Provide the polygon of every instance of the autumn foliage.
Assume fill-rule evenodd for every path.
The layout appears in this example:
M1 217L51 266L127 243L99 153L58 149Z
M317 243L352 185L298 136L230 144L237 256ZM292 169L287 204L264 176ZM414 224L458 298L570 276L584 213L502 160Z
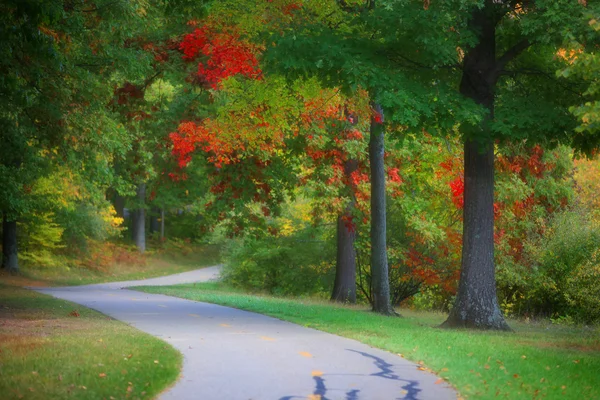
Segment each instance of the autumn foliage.
M251 79L260 79L262 74L257 61L258 49L255 45L243 40L233 28L219 31L210 25L203 25L184 37L179 47L183 54L183 59L189 62L197 62L197 69L195 77L200 85L217 89L220 82L230 76L239 75L245 76Z

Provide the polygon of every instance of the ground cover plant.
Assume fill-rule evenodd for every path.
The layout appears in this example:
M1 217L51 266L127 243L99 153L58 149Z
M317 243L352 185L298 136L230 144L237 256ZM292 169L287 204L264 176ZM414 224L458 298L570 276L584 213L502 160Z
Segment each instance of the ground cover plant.
M403 318L388 318L368 312L362 306L346 306L315 301L252 295L219 282L165 287L142 287L137 289L150 293L160 293L200 301L215 303L260 313L350 338L398 354L419 364L421 368L432 371L453 385L464 398L483 399L530 399L534 398L555 399L592 399L600 397L600 332L598 327L577 327L551 324L547 322L533 323L509 321L514 333L501 332L439 329L439 325L444 321L447 314L401 310Z
M0 391L3 399L64 399L68 398L103 399L142 399L154 397L174 381L178 375L181 364L181 355L171 346L160 340L104 315L69 302L57 299L22 288L0 285Z

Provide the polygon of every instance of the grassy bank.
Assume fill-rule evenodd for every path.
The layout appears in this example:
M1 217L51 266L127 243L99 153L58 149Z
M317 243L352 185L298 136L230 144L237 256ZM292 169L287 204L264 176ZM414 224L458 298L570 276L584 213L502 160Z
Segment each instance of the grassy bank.
M175 251L151 251L143 256L139 255L134 259L129 259L124 262L116 263L101 267L74 267L60 266L49 268L38 268L34 266L23 266L20 275L10 275L0 271L0 281L13 286L67 286L119 281L145 279L175 274L199 268L218 264L220 259L220 250L218 246L206 245L202 246L187 247L184 252L179 249Z
M162 341L89 309L28 290L0 284L0 391L2 399L150 399L176 380L181 366L181 356L174 348Z
M249 295L232 289L221 283L202 284L165 287L145 287L140 290L214 303L257 312L354 339L401 355L406 358L422 364L448 381L457 388L462 396L475 399L600 399L600 329L594 328L558 326L545 323L525 323L510 321L515 333L477 332L461 330L443 330L436 327L446 318L443 314L400 311L404 318L388 318L375 315L358 307L349 307L301 300Z

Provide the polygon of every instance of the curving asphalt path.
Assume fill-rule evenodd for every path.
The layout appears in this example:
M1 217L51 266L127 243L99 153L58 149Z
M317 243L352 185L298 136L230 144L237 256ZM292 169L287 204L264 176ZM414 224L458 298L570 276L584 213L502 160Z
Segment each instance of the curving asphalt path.
M193 400L295 400L300 399L323 400L377 400L402 399L406 400L427 399L436 400L457 399L457 393L434 375L418 369L417 365L393 354L373 348L358 342L255 313L162 295L148 294L125 289L137 285L167 285L205 281L218 278L221 267L217 266L165 277L144 280L59 288L31 288L40 292L81 304L123 321L141 330L161 338L175 347L185 356L180 379L172 387L160 395L160 399Z

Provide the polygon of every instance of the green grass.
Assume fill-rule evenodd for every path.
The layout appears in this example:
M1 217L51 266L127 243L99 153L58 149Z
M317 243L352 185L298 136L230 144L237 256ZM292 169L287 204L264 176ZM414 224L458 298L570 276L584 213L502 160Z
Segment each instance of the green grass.
M245 294L220 282L166 287L145 287L137 289L151 293L160 293L195 300L225 305L269 315L310 327L355 339L367 344L399 354L406 358L420 363L448 381L465 397L476 399L600 399L600 330L595 328L557 326L545 323L525 323L509 321L515 332L511 333L458 330L443 330L436 327L446 318L444 314L424 313L401 310L402 318L392 318L376 315L358 307L348 307L304 300L277 298Z
M141 399L152 398L174 382L178 375L181 365L181 356L173 347L158 339L99 313L66 301L60 300L25 289L0 285L0 391L2 399Z
M220 260L220 248L213 245L188 247L185 252L175 251L166 251L162 253L155 253L149 252L145 258L141 257L141 262L134 262L114 265L104 270L97 270L81 267L67 267L41 268L24 267L21 272L21 277L2 276L3 281L19 286L68 286L120 281L145 279L170 275L218 264Z

